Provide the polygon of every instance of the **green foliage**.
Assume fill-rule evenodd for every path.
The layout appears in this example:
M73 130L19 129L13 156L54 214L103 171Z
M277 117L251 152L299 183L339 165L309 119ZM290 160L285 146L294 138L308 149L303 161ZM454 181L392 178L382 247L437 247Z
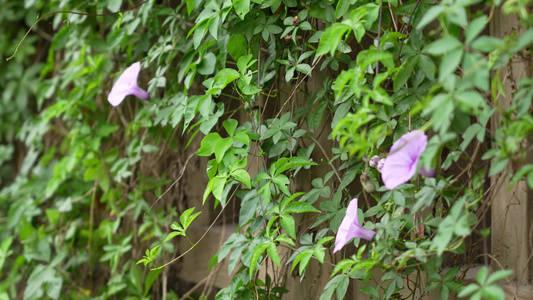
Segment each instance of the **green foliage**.
M463 285L463 269L442 264L446 255L464 253L467 244L479 230L483 210L492 203L484 189L492 179L507 175L514 185L524 180L533 190L533 167L527 159L531 151L533 79L524 75L509 89L507 67L515 58L529 57L533 37L533 21L526 1L447 1L436 3L426 1L276 0L188 0L182 3L149 0L132 7L128 1L1 1L0 20L6 29L0 32L0 57L7 58L17 51L11 61L0 61L0 189L0 299L20 297L24 299L94 298L147 299L162 284L161 269L199 247L186 233L199 214L189 207L180 182L188 153L206 158L207 183L201 201L229 210L240 199L238 226L211 261L216 265L227 259L232 282L217 294L216 299L279 299L287 292L284 279L262 271L281 270L303 280L313 264L333 266L329 282L323 287L320 299L343 298L354 279L362 282L360 291L375 299L402 299L437 291L443 300L453 293L474 298L501 299L504 291L496 284L513 273L503 269L490 275L487 267L480 267L475 284ZM418 177L390 192L384 188L379 171L369 166L370 156L386 157L393 142L415 128L428 132L429 142L419 164L437 170L437 178ZM360 200L359 221L377 233L370 244L355 238L338 256L329 255L349 201L356 195ZM128 65L141 60L140 86L146 86L151 100L143 102L129 95L118 108L105 101L113 83ZM486 30L493 17L491 9L514 15L522 27L504 37L488 36ZM190 249L178 249L177 238L189 239ZM46 16L24 39L25 31L41 16ZM355 187L358 179L366 189L361 192ZM328 169L322 176L313 173L320 168ZM500 103L504 96L511 98L510 103ZM69 10L77 13L54 13Z
M498 285L496 283L500 280L504 279L509 276L514 272L510 270L501 270L489 275L489 271L487 267L483 266L479 271L476 277L477 283L472 283L462 289L458 295L460 297L470 296L470 299L505 299L505 294L502 288Z

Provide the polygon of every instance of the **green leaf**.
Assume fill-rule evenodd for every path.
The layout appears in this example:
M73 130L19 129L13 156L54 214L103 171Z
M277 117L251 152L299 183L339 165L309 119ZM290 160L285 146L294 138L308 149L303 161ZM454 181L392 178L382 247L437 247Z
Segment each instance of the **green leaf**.
M348 70L342 70L340 74L337 77L335 81L334 87L335 95L335 99L339 99L344 89L350 81L351 81L353 77L357 75L356 71L352 69Z
M502 280L508 277L513 274L513 270L500 270L495 272L489 277L489 278L486 283L487 285L495 283L500 280Z
M375 299L381 299L381 298L378 291L379 287L365 286L361 288L360 287L360 291L374 298Z
M440 55L445 54L454 50L458 48L462 47L463 44L456 38L451 36L449 36L437 40L434 42L428 45L424 48L424 53L426 53L434 55Z
M489 171L489 176L491 176L495 174L500 172L506 168L509 162L509 159L507 158L494 158L492 162Z
M214 132L209 134L202 139L201 146L197 153L197 155L202 156L209 156L215 153L215 146L217 142L221 139L220 135L218 133Z
M459 104L459 108L468 113L472 113L480 110L487 107L487 103L484 97L479 93L475 91L463 91L458 93L454 95Z
M144 285L145 285L144 290L144 296L146 296L150 293L149 292L155 281L159 277L163 270L163 268L160 269L147 271L149 272L148 273L146 276L145 282Z
M299 262L299 272L300 276L303 276L308 266L309 262L313 255L313 253L311 252L304 252Z
M273 243L269 243L267 249L267 253L274 264L275 264L279 267L281 267L280 261L280 257L275 244Z
M344 24L339 23L335 23L330 27L326 29L326 31L322 34L316 54L317 55L323 55L329 52L332 57L335 51L341 40L344 36L347 33L351 30L349 26Z
M279 208L280 211L285 211L285 209L290 202L296 199L296 198L301 196L305 194L304 192L299 192L294 194L289 197L287 197L280 203Z
M162 243L163 244L177 236L182 235L186 235L182 232L175 231L168 233L166 237L164 239Z
M286 214L282 214L284 215L281 215L280 223L284 230L294 239L296 239L295 224L294 218L290 215Z
M192 29L189 33L189 35L191 34L194 29L193 42L194 48L197 49L200 45L203 39L208 31L208 26L209 22L208 19L205 19L196 25L198 27Z
M463 237L467 236L471 233L469 224L467 219L466 216L461 216L456 222L454 226L454 234L458 236L463 236Z
M335 291L336 292L337 299L344 299L345 294L347 290L349 283L349 276L346 274L339 274L334 277L328 282L324 288L324 291L318 300L327 300L332 299Z
M242 56L246 54L247 47L247 43L246 38L243 34L232 34L228 42L227 47L228 52L232 58L236 61Z
M257 198L255 199L251 199L241 204L241 207L239 213L239 226L243 226L245 225L252 219L256 212L257 208L259 204Z
M295 245L292 239L288 237L283 234L282 235L278 235L275 240L277 242L283 242L293 246Z
M2 269L5 261L8 256L12 254L12 251L9 250L13 240L13 237L11 236L6 238L1 242L0 247L0 270Z
M487 278L489 270L488 269L486 266L482 266L479 270L476 276L477 283L484 284Z
M291 67L286 70L285 79L285 81L288 82L292 79L294 75L295 67Z
M217 94L230 83L239 78L240 76L239 74L236 70L232 69L226 68L221 70L217 73L213 79L211 86L207 92L205 93L210 94Z
M233 139L229 138L220 138L216 143L214 149L214 151L217 163L220 163L224 157L224 156L229 148L231 147L233 143Z
M349 276L342 276L346 274L342 274L337 276L339 276L342 278L338 284L336 289L336 293L337 299L343 299L346 293L349 283Z
M471 48L484 52L489 52L495 49L504 47L504 43L502 39L497 38L488 36L482 36L478 38L471 44Z
M216 40L218 40L218 33L220 25L220 14L216 14L213 18L209 20L209 23L208 30L213 38Z
M211 179L208 183L203 196L203 204L204 204L207 198L212 191L214 197L218 200L221 200L222 195L227 179L225 176L217 175L217 176Z
M529 28L526 32L522 33L519 38L516 45L510 50L516 52L524 48L533 43L533 28Z
M238 132L233 137L233 139L236 141L242 143L246 145L249 145L250 143L250 139L247 133L246 134L247 130L242 130Z
M447 216L440 224L436 235L432 243L432 249L436 248L439 256L444 252L444 250L448 245L452 238L453 234L453 227L455 224L455 222L451 216Z
M263 253L269 246L272 243L267 242L266 243L262 243L258 245L253 249L253 253L251 257L249 266L250 274L250 278L252 277L257 263L259 259Z
M238 83L238 87L243 94L246 95L254 95L262 91L262 89L258 87L257 86L254 82L250 82L248 85L244 80L239 80Z
M293 202L289 204L288 204L284 211L284 213L298 213L311 212L315 212L319 213L322 212L311 205L305 202Z
M279 175L278 175L272 179L272 183L276 184L276 185L285 195L290 196L291 194L287 186L289 183L290 185L290 181L285 175L281 174Z
M391 53L387 51L383 51L377 52L377 50L373 48L361 51L357 56L356 63L361 65L361 68L365 68L368 66L380 61L388 70L392 70L394 67L394 58Z
M505 293L501 287L496 285L493 285L485 287L482 290L482 296L484 299L493 300L499 300L507 298L505 297Z
M122 0L108 0L107 3L107 9L112 12L117 12L119 11L122 4Z
M230 175L240 182L244 184L249 188L251 188L251 181L249 173L243 169L238 169L234 171L230 174Z
M467 44L469 43L481 33L485 27L487 19L487 16L483 15L474 20L470 23L465 31L465 43Z
M418 62L419 58L419 56L412 56L407 59L407 61L402 64L399 68L395 76L393 85L394 87L394 91L398 91L400 88L406 84L408 79L412 77L412 73L415 66Z
M238 58L237 64L239 71L243 74L245 74L247 69L248 69L249 63L252 58L252 54L247 54L249 55L244 55Z
M300 29L305 31L309 31L313 29L310 23L306 21L305 21L303 22L299 25L299 27Z
M302 73L302 74L311 76L311 67L307 64L300 64L296 65L296 70Z
M465 130L462 136L463 138L463 142L461 143L459 148L463 151L465 151L467 147L470 143L474 137L477 137L478 141L483 141L485 135L485 131L486 129L479 124L478 123L474 123Z
M242 19L244 19L244 17L250 10L250 0L234 0L233 3L233 5L238 16Z
M217 60L216 61L216 57L211 51L203 56L201 61L198 65L196 69L199 74L206 75L210 75L214 72Z
M421 54L418 61L419 63L419 67L422 72L429 80L433 80L435 79L435 75L437 72L437 68L435 64L431 58L429 56Z
M195 208L196 207L192 207L183 212L181 216L180 217L180 222L183 228L183 229L184 234L189 226L193 221L201 212L196 213L192 215L191 215Z
M466 10L464 7L456 6L452 6L451 9L448 9L445 15L445 18L447 22L452 23L459 26L464 27L468 25L468 20Z
M338 19L344 15L347 11L350 6L353 2L350 0L339 0L336 7L335 12L335 18Z
M228 119L223 122L223 126L226 130L229 136L233 136L236 128L237 128L238 124L238 121L234 119Z
M190 17L191 12L196 8L194 4L195 4L195 1L193 0L186 0L187 12Z
M221 200L222 198L222 194L228 178L220 176L219 178L218 176L214 178L213 186L212 187L212 191L213 195L217 200Z
M444 6L440 5L435 5L425 12L422 18L418 23L415 30L419 31L426 27L427 25L440 16L440 15L444 10Z
M461 48L454 50L446 54L442 59L439 70L439 82L443 82L449 75L455 72L461 61L463 54L463 50L464 49Z

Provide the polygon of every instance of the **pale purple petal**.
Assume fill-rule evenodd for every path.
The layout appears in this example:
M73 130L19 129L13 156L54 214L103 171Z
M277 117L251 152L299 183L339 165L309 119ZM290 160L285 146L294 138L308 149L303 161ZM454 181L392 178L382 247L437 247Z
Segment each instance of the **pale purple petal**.
M376 168L377 167L380 160L380 157L377 155L376 155L372 157L369 162L369 166L373 168Z
M428 170L426 170L424 166L422 166L419 172L420 175L427 177L435 177L435 170L432 168L431 168Z
M380 159L377 165L377 170L380 172L382 172L385 162L385 159L381 159L381 161Z
M139 98L143 100L148 100L149 96L147 92L142 89L138 87L137 82L138 75L141 67L140 62L136 62L126 69L121 75L117 81L114 85L111 91L108 96L108 100L112 106L117 106L122 102L126 96L130 95L134 95Z
M351 200L347 208L345 218L342 220L344 221L344 219L350 219L352 223L354 220L358 223L358 217L357 213L358 207L358 200L359 199L355 198Z
M354 198L349 204L347 209L346 214L338 230L336 237L335 243L335 247L333 253L337 252L341 249L353 238L360 238L368 240L371 240L375 234L375 232L371 230L362 227L358 221L357 212L357 203L358 199Z
M423 131L416 130L402 136L401 138L394 143L383 167L382 174L382 178L385 185L389 190L391 190L408 181L415 175L419 159L421 155L426 148L427 144L427 137Z

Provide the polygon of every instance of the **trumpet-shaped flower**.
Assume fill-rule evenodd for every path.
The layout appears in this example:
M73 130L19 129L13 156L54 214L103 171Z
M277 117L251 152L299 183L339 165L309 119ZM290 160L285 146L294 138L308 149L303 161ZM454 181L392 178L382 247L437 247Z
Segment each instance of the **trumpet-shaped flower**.
M112 88L112 89L108 96L108 100L112 106L117 106L122 102L126 96L130 95L134 95L139 98L143 100L148 100L149 96L147 92L139 87L137 84L137 80L139 72L141 67L140 62L136 62L126 69L121 75L117 81Z
M376 232L362 227L359 222L357 213L358 205L358 199L354 198L349 204L347 209L346 214L338 230L336 237L335 243L335 247L333 253L337 252L341 249L353 238L360 238L368 240L371 240L376 233Z
M404 183L407 182L415 175L420 157L426 148L427 144L427 137L423 131L415 130L404 135L394 143L390 150L390 153L386 159L382 171L382 178L387 189L392 190Z

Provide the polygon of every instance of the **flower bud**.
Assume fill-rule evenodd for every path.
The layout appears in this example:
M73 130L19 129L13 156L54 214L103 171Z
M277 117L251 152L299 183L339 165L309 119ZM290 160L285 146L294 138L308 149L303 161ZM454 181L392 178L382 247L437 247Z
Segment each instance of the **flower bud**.
M371 193L375 191L375 186L373 182L368 176L366 172L363 172L360 177L360 181L362 185L364 190L369 193Z
M377 169L380 172L382 172L383 166L384 168L385 160L386 159L382 159L378 162Z
M369 162L369 166L375 168L378 166L378 161L379 163L380 157L377 155L376 155L372 157Z

